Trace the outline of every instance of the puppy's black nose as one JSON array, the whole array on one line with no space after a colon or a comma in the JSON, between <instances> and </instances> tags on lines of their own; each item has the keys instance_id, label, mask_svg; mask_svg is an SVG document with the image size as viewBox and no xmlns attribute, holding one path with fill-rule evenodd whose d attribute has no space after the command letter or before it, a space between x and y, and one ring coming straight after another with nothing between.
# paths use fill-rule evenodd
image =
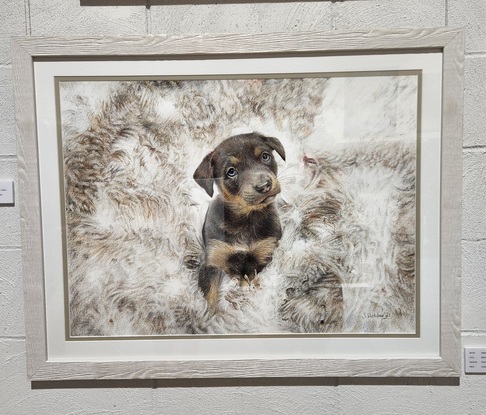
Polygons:
<instances>
[{"instance_id":1,"label":"puppy's black nose","mask_svg":"<svg viewBox=\"0 0 486 415\"><path fill-rule=\"evenodd\" d=\"M266 193L270 190L272 186L272 182L271 179L267 179L262 183L254 186L254 188L257 192L262 193Z\"/></svg>"}]
</instances>

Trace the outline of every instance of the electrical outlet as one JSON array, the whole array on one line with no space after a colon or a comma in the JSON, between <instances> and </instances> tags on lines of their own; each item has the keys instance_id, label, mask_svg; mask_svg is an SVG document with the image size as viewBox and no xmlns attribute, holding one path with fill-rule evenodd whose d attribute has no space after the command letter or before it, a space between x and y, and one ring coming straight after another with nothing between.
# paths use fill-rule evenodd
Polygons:
<instances>
[{"instance_id":1,"label":"electrical outlet","mask_svg":"<svg viewBox=\"0 0 486 415\"><path fill-rule=\"evenodd\" d=\"M13 205L14 203L14 191L13 180L9 180L7 181L0 181L0 205L4 204L5 205Z\"/></svg>"},{"instance_id":2,"label":"electrical outlet","mask_svg":"<svg viewBox=\"0 0 486 415\"><path fill-rule=\"evenodd\" d=\"M486 347L482 348L476 347L465 347L465 373L482 373L486 374Z\"/></svg>"}]
</instances>

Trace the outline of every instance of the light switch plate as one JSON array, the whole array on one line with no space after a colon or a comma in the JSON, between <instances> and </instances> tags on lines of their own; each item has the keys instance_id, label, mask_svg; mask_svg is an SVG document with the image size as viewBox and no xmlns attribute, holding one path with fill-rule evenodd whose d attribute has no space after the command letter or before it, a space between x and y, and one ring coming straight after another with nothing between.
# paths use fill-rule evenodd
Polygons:
<instances>
[{"instance_id":1,"label":"light switch plate","mask_svg":"<svg viewBox=\"0 0 486 415\"><path fill-rule=\"evenodd\" d=\"M3 180L5 181L0 181L0 205L13 205L14 203L14 184L13 180Z\"/></svg>"},{"instance_id":2,"label":"light switch plate","mask_svg":"<svg viewBox=\"0 0 486 415\"><path fill-rule=\"evenodd\" d=\"M486 347L482 348L476 347L465 347L465 373L482 373L486 374Z\"/></svg>"}]
</instances>

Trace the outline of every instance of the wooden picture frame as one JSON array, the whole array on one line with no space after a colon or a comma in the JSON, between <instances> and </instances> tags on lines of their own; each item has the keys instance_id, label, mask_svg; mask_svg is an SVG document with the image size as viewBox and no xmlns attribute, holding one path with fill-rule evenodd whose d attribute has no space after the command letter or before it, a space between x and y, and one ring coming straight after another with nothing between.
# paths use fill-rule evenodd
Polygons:
<instances>
[{"instance_id":1,"label":"wooden picture frame","mask_svg":"<svg viewBox=\"0 0 486 415\"><path fill-rule=\"evenodd\" d=\"M462 30L450 28L396 29L345 32L329 32L169 36L56 38L52 37L16 37L13 42L13 68L18 147L20 209L21 217L28 376L32 380L129 379L295 377L456 377L460 375L460 307L462 146L463 58L464 40ZM437 312L432 318L437 324L437 332L425 325L415 332L413 342L429 336L436 346L434 350L407 352L407 346L384 355L363 353L363 348L370 349L388 338L377 333L366 338L342 335L350 349L341 356L325 351L328 337L315 333L301 340L316 344L317 351L308 355L294 353L291 345L285 352L272 354L272 350L280 350L282 343L293 344L290 334L271 337L266 344L258 334L231 336L209 336L217 345L216 352L198 355L193 351L170 354L170 346L162 357L150 354L133 355L148 339L135 340L134 352L129 353L121 346L125 340L122 336L110 338L117 353L112 359L96 352L99 343L95 343L90 355L53 356L54 348L49 345L47 316L52 304L49 267L49 252L58 248L47 244L45 215L54 209L59 216L60 206L47 206L41 192L51 180L42 151L45 142L40 141L43 120L39 108L46 104L41 102L36 83L37 70L42 62L117 62L124 66L130 62L191 62L197 68L198 62L246 62L252 59L313 59L317 57L359 57L364 60L412 54L418 59L435 53L441 64L437 75L440 82L440 159L436 167L438 180L436 204L439 208L437 250L436 258L438 273L436 284ZM223 350L233 341L242 343L244 348L257 350L252 354L220 354L218 347ZM179 339L161 337L154 340L160 344L174 342L176 348L192 341L186 337ZM56 293L59 303L65 303L65 288ZM48 88L45 93L54 97L56 92ZM88 344L90 339L82 338L78 344ZM419 251L424 260L427 251ZM205 342L205 336L199 336L198 341ZM429 295L419 290L417 295ZM60 341L70 341L68 336Z\"/></svg>"}]
</instances>

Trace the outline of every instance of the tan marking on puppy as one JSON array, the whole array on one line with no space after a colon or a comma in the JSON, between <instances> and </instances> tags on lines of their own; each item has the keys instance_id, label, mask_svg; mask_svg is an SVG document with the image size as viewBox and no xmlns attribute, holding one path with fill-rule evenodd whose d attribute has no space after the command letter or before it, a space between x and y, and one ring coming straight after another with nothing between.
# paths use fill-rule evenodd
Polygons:
<instances>
[{"instance_id":1,"label":"tan marking on puppy","mask_svg":"<svg viewBox=\"0 0 486 415\"><path fill-rule=\"evenodd\" d=\"M234 156L230 156L229 159L230 164L235 167L240 163L240 162L239 158L238 158Z\"/></svg>"},{"instance_id":2,"label":"tan marking on puppy","mask_svg":"<svg viewBox=\"0 0 486 415\"><path fill-rule=\"evenodd\" d=\"M229 203L236 204L246 203L242 197L243 196L241 196L237 194L233 194L228 191L224 185L223 184L222 189L223 197L225 201L225 202Z\"/></svg>"},{"instance_id":3,"label":"tan marking on puppy","mask_svg":"<svg viewBox=\"0 0 486 415\"><path fill-rule=\"evenodd\" d=\"M247 252L248 248L242 245L230 244L223 241L217 240L211 240L207 248L207 265L223 270L226 274L230 275L231 274L230 270L228 266L228 258L232 255L238 252Z\"/></svg>"},{"instance_id":4,"label":"tan marking on puppy","mask_svg":"<svg viewBox=\"0 0 486 415\"><path fill-rule=\"evenodd\" d=\"M256 158L259 158L263 152L263 150L259 147L255 147L254 150L254 154Z\"/></svg>"},{"instance_id":5,"label":"tan marking on puppy","mask_svg":"<svg viewBox=\"0 0 486 415\"><path fill-rule=\"evenodd\" d=\"M264 203L256 205L249 204L241 195L235 195L227 191L223 185L222 190L226 205L229 205L232 211L241 216L247 216L254 211L261 210L267 207L267 204Z\"/></svg>"},{"instance_id":6,"label":"tan marking on puppy","mask_svg":"<svg viewBox=\"0 0 486 415\"><path fill-rule=\"evenodd\" d=\"M218 300L219 296L219 290L220 280L221 279L217 278L212 280L211 279L210 288L208 292L205 297L208 303L211 316L215 313Z\"/></svg>"},{"instance_id":7,"label":"tan marking on puppy","mask_svg":"<svg viewBox=\"0 0 486 415\"><path fill-rule=\"evenodd\" d=\"M249 248L249 252L253 254L257 258L258 262L262 263L269 262L273 255L273 253L278 242L278 238L272 237L270 238L266 238L251 244Z\"/></svg>"},{"instance_id":8,"label":"tan marking on puppy","mask_svg":"<svg viewBox=\"0 0 486 415\"><path fill-rule=\"evenodd\" d=\"M265 209L271 202L267 203L251 204L248 203L243 196L230 193L223 185L222 187L222 191L224 199L226 204L229 205L232 211L241 216L247 216L251 213L257 211ZM280 191L280 185L277 179L272 179L272 186L275 190L271 193L278 194Z\"/></svg>"}]
</instances>

